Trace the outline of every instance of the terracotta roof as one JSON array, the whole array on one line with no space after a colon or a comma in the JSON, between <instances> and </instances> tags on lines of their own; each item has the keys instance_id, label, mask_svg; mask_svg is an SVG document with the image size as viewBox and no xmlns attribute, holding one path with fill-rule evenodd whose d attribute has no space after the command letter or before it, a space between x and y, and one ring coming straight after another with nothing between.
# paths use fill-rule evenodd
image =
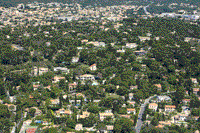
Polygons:
<instances>
[{"instance_id":1,"label":"terracotta roof","mask_svg":"<svg viewBox=\"0 0 200 133\"><path fill-rule=\"evenodd\" d=\"M165 108L176 108L176 106L174 105L165 105Z\"/></svg>"},{"instance_id":2,"label":"terracotta roof","mask_svg":"<svg viewBox=\"0 0 200 133\"><path fill-rule=\"evenodd\" d=\"M89 67L95 66L97 65L95 64L94 64Z\"/></svg>"},{"instance_id":3,"label":"terracotta roof","mask_svg":"<svg viewBox=\"0 0 200 133\"><path fill-rule=\"evenodd\" d=\"M161 88L161 84L154 84L156 87Z\"/></svg>"},{"instance_id":4,"label":"terracotta roof","mask_svg":"<svg viewBox=\"0 0 200 133\"><path fill-rule=\"evenodd\" d=\"M135 111L135 108L127 108L127 111Z\"/></svg>"},{"instance_id":5,"label":"terracotta roof","mask_svg":"<svg viewBox=\"0 0 200 133\"><path fill-rule=\"evenodd\" d=\"M35 133L37 129L38 128L28 128L27 130L26 128L26 133Z\"/></svg>"},{"instance_id":6,"label":"terracotta roof","mask_svg":"<svg viewBox=\"0 0 200 133\"><path fill-rule=\"evenodd\" d=\"M158 104L154 103L150 103L149 106L158 106Z\"/></svg>"},{"instance_id":7,"label":"terracotta roof","mask_svg":"<svg viewBox=\"0 0 200 133\"><path fill-rule=\"evenodd\" d=\"M191 100L189 99L184 99L181 101L185 101L189 102Z\"/></svg>"}]
</instances>

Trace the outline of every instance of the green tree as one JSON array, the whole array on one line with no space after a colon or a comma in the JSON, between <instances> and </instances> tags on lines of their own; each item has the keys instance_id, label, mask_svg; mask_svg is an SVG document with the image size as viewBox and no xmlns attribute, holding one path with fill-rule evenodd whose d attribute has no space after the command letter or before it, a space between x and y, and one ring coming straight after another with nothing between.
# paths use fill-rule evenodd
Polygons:
<instances>
[{"instance_id":1,"label":"green tree","mask_svg":"<svg viewBox=\"0 0 200 133\"><path fill-rule=\"evenodd\" d=\"M126 118L119 118L121 119L117 119L114 124L114 132L118 132L116 133L121 132L131 132L132 131L133 123L132 121Z\"/></svg>"}]
</instances>

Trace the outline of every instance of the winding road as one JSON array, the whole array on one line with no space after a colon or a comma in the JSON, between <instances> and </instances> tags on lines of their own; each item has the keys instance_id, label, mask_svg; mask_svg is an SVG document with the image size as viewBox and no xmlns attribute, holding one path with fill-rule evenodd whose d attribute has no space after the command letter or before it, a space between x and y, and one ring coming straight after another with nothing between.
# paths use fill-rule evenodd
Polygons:
<instances>
[{"instance_id":1,"label":"winding road","mask_svg":"<svg viewBox=\"0 0 200 133\"><path fill-rule=\"evenodd\" d=\"M146 105L147 105L152 97L155 97L153 96L149 97L149 98L145 100L144 104L141 105L140 110L138 116L137 124L136 125L135 129L136 133L140 133L141 128L143 124L142 117L143 114L145 110Z\"/></svg>"}]
</instances>

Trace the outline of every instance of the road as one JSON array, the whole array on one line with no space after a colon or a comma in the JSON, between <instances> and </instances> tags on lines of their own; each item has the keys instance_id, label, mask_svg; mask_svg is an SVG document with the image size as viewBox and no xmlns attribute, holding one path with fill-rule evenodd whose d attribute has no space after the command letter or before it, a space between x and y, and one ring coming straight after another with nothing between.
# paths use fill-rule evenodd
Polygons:
<instances>
[{"instance_id":1,"label":"road","mask_svg":"<svg viewBox=\"0 0 200 133\"><path fill-rule=\"evenodd\" d=\"M149 97L149 98L145 100L144 104L141 105L139 115L138 113L138 118L137 123L135 129L136 133L140 133L141 128L143 124L142 117L143 114L145 110L146 105L147 105L152 97L155 97L153 96Z\"/></svg>"}]
</instances>

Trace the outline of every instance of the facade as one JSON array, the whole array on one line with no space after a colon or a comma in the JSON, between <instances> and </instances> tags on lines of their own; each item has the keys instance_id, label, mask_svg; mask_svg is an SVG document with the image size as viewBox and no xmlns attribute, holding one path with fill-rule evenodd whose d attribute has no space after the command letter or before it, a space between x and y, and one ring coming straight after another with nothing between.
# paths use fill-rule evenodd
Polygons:
<instances>
[{"instance_id":1,"label":"facade","mask_svg":"<svg viewBox=\"0 0 200 133\"><path fill-rule=\"evenodd\" d=\"M127 114L129 114L133 113L135 116L136 112L135 108L127 108Z\"/></svg>"},{"instance_id":2,"label":"facade","mask_svg":"<svg viewBox=\"0 0 200 133\"><path fill-rule=\"evenodd\" d=\"M96 64L94 64L90 66L90 70L92 71L96 71L97 67L96 68Z\"/></svg>"},{"instance_id":3,"label":"facade","mask_svg":"<svg viewBox=\"0 0 200 133\"><path fill-rule=\"evenodd\" d=\"M85 74L78 77L78 79L82 80L80 81L91 80L95 80L95 79L94 75L89 74Z\"/></svg>"},{"instance_id":4,"label":"facade","mask_svg":"<svg viewBox=\"0 0 200 133\"><path fill-rule=\"evenodd\" d=\"M165 105L165 112L171 112L175 111L176 106L174 105Z\"/></svg>"},{"instance_id":5,"label":"facade","mask_svg":"<svg viewBox=\"0 0 200 133\"><path fill-rule=\"evenodd\" d=\"M157 110L158 106L158 104L154 103L150 103L149 105L149 109L151 109L155 111Z\"/></svg>"}]
</instances>

